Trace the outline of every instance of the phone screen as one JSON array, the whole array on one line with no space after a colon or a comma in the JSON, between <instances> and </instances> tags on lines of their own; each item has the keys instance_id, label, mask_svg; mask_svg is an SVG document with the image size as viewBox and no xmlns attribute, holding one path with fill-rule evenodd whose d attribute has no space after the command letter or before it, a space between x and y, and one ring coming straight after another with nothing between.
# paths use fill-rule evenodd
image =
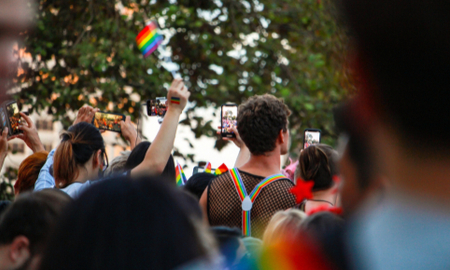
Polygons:
<instances>
[{"instance_id":1,"label":"phone screen","mask_svg":"<svg viewBox=\"0 0 450 270\"><path fill-rule=\"evenodd\" d=\"M154 100L147 101L147 107L148 105L147 112L148 116L155 116L164 117L167 111L167 108L166 103L167 99L163 97L159 98L157 98Z\"/></svg>"},{"instance_id":2,"label":"phone screen","mask_svg":"<svg viewBox=\"0 0 450 270\"><path fill-rule=\"evenodd\" d=\"M93 121L94 126L99 129L102 130L106 130L118 132L121 132L120 123L120 121L124 121L124 116L122 115L109 113L101 112L96 112Z\"/></svg>"},{"instance_id":3,"label":"phone screen","mask_svg":"<svg viewBox=\"0 0 450 270\"><path fill-rule=\"evenodd\" d=\"M221 119L221 129L222 137L235 137L235 135L231 130L232 127L236 128L237 126L237 105L224 105L222 106Z\"/></svg>"},{"instance_id":4,"label":"phone screen","mask_svg":"<svg viewBox=\"0 0 450 270\"><path fill-rule=\"evenodd\" d=\"M16 102L14 102L6 106L6 108L9 119L11 129L10 134L12 135L16 135L22 133L19 129L19 125L21 121L20 119L19 108ZM2 116L2 122L3 120L3 114Z\"/></svg>"},{"instance_id":5,"label":"phone screen","mask_svg":"<svg viewBox=\"0 0 450 270\"><path fill-rule=\"evenodd\" d=\"M311 145L315 145L320 143L321 139L321 132L318 130L305 130L304 135L304 146L303 148L305 149Z\"/></svg>"}]
</instances>

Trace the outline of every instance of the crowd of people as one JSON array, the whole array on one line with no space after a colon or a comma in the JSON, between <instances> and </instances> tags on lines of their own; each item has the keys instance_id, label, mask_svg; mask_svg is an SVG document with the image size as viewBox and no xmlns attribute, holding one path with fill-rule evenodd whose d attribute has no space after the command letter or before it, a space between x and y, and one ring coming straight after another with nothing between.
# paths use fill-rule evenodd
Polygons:
<instances>
[{"instance_id":1,"label":"crowd of people","mask_svg":"<svg viewBox=\"0 0 450 270\"><path fill-rule=\"evenodd\" d=\"M450 195L450 143L448 131L447 72L450 68L449 3L443 1L343 0L338 7L352 34L351 63L359 92L355 98L337 107L333 113L339 139L336 148L323 144L310 145L297 153L298 160L282 170L281 156L288 153L290 140L289 119L291 112L283 101L269 94L252 96L239 106L233 138L222 138L231 141L240 149L233 168L218 176L208 173L194 174L183 187L177 186L174 161L171 154L179 121L190 95L183 81L175 78L168 91L167 100L178 100L167 104L167 112L156 137L151 143L141 139L128 116L120 122L121 134L129 143L131 151L122 153L109 162L101 132L91 122L98 109L87 106L80 108L73 125L61 134L61 141L55 150L45 152L34 123L26 114L21 113L20 134L8 137L8 128L4 129L0 137L0 167L8 153L8 140L21 139L34 152L20 164L15 190L16 200L0 202L0 269L322 269L448 269L450 265ZM7 32L0 26L0 44L14 32L26 28L26 23L11 24L22 17L5 15L0 25L15 25ZM13 13L26 2L16 0L0 8ZM5 64L0 61L0 76L5 76ZM6 97L0 84L1 98Z\"/></svg>"}]
</instances>

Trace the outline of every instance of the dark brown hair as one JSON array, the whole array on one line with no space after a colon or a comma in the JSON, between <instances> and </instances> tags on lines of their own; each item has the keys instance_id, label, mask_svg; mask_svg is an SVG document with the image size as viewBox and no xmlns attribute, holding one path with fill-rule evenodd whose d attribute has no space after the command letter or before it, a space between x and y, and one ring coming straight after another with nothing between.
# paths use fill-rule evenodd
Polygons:
<instances>
[{"instance_id":1,"label":"dark brown hair","mask_svg":"<svg viewBox=\"0 0 450 270\"><path fill-rule=\"evenodd\" d=\"M269 94L259 95L251 97L248 101L241 105L239 107L237 119L237 129L242 139L253 155L261 155L274 150L277 138L279 134L280 130L287 131L288 122L288 118L291 113L290 111L283 101Z\"/></svg>"},{"instance_id":2,"label":"dark brown hair","mask_svg":"<svg viewBox=\"0 0 450 270\"><path fill-rule=\"evenodd\" d=\"M314 181L313 191L325 190L329 188L333 185L332 177L338 174L337 167L335 164L335 160L337 159L337 152L331 147L327 145L323 144L309 146L301 152L299 159L299 163L298 167L300 176L303 180L308 181L310 180Z\"/></svg>"},{"instance_id":3,"label":"dark brown hair","mask_svg":"<svg viewBox=\"0 0 450 270\"><path fill-rule=\"evenodd\" d=\"M14 186L15 193L18 194L22 193L26 191L33 190L40 171L46 161L48 154L49 153L45 151L40 151L42 152L37 152L29 156L23 160L19 167L18 172L18 178Z\"/></svg>"},{"instance_id":4,"label":"dark brown hair","mask_svg":"<svg viewBox=\"0 0 450 270\"><path fill-rule=\"evenodd\" d=\"M74 179L78 176L78 165L82 165L86 164L95 152L99 150L105 150L104 142L99 130L92 125L84 122L82 122L70 127L67 131L62 133L61 137L62 141L55 152L54 157L54 166L53 164L55 182L57 187L60 188L64 187L72 183Z\"/></svg>"},{"instance_id":5,"label":"dark brown hair","mask_svg":"<svg viewBox=\"0 0 450 270\"><path fill-rule=\"evenodd\" d=\"M42 250L60 215L65 207L72 199L65 193L56 189L46 189L38 192L26 192L20 195L16 199L3 214L0 219L0 245L11 243L16 237L21 235L26 237L30 243L30 254L42 253Z\"/></svg>"}]
</instances>

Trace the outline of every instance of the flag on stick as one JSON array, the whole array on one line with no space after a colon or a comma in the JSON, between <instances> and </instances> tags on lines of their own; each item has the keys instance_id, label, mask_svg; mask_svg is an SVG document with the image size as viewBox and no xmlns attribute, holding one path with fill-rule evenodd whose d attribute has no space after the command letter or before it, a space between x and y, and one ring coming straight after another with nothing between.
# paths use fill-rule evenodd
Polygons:
<instances>
[{"instance_id":1,"label":"flag on stick","mask_svg":"<svg viewBox=\"0 0 450 270\"><path fill-rule=\"evenodd\" d=\"M176 182L178 186L180 186L185 185L185 184L187 180L182 168L178 162L177 161L176 172Z\"/></svg>"},{"instance_id":2,"label":"flag on stick","mask_svg":"<svg viewBox=\"0 0 450 270\"><path fill-rule=\"evenodd\" d=\"M228 171L228 168L227 167L224 163L221 165L216 169L214 174L216 175L220 175Z\"/></svg>"},{"instance_id":3,"label":"flag on stick","mask_svg":"<svg viewBox=\"0 0 450 270\"><path fill-rule=\"evenodd\" d=\"M211 173L211 164L212 163L208 162L205 168L205 173Z\"/></svg>"}]
</instances>

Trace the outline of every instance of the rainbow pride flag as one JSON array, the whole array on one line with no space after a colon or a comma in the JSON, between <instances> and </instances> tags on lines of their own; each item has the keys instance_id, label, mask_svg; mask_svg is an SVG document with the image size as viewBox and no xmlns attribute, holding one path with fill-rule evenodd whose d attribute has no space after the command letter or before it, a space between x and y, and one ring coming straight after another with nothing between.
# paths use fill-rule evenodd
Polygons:
<instances>
[{"instance_id":1,"label":"rainbow pride flag","mask_svg":"<svg viewBox=\"0 0 450 270\"><path fill-rule=\"evenodd\" d=\"M211 169L212 167L210 162L208 162L205 168L205 171L203 172L207 173L211 173Z\"/></svg>"},{"instance_id":2,"label":"rainbow pride flag","mask_svg":"<svg viewBox=\"0 0 450 270\"><path fill-rule=\"evenodd\" d=\"M179 186L185 185L187 181L186 177L182 168L178 162L177 161L176 170L176 184Z\"/></svg>"},{"instance_id":3,"label":"rainbow pride flag","mask_svg":"<svg viewBox=\"0 0 450 270\"><path fill-rule=\"evenodd\" d=\"M216 169L214 174L216 175L220 175L228 171L229 170L225 164L224 163L221 165Z\"/></svg>"},{"instance_id":4,"label":"rainbow pride flag","mask_svg":"<svg viewBox=\"0 0 450 270\"><path fill-rule=\"evenodd\" d=\"M138 35L136 38L137 45L140 51L141 51L145 58L152 54L158 47L162 42L164 39L162 35L158 32L158 26L155 21L154 23L153 21L146 25L146 26Z\"/></svg>"}]
</instances>

